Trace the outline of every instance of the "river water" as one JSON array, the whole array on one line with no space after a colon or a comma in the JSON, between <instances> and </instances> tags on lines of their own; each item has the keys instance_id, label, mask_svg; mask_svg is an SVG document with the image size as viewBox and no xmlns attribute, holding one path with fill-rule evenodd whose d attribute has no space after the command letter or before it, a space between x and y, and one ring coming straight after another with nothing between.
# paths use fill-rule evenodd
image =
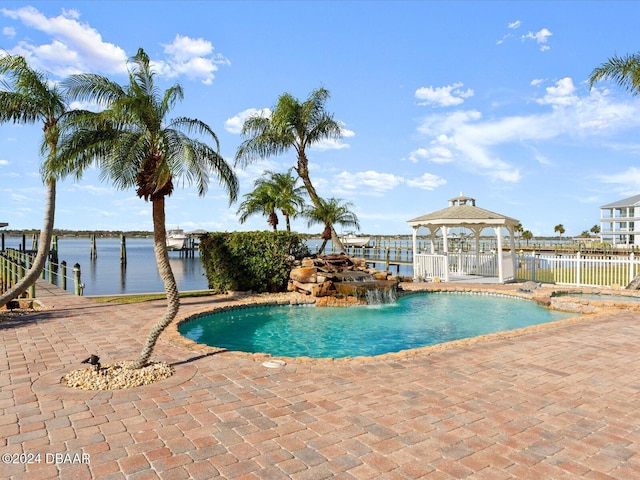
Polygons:
<instances>
[{"instance_id":1,"label":"river water","mask_svg":"<svg viewBox=\"0 0 640 480\"><path fill-rule=\"evenodd\" d=\"M90 259L90 238L58 237L58 262L66 261L67 267L67 290L73 291L73 267L76 263L80 265L81 273L81 282L84 286L83 295L88 296L164 292L164 286L157 269L152 238L126 238L127 266L121 266L120 257L120 238L96 238L97 259ZM175 276L179 291L204 290L208 288L208 282L197 251L194 257L187 257L177 251L169 253L171 267ZM22 242L22 237L7 237L5 239L5 248L19 248ZM308 244L311 252L315 253L321 241L309 240ZM400 274L411 275L411 267L402 265ZM30 237L26 237L26 249L35 248ZM327 251L331 253L331 243L329 242ZM383 264L378 264L377 268L383 268Z\"/></svg>"}]
</instances>

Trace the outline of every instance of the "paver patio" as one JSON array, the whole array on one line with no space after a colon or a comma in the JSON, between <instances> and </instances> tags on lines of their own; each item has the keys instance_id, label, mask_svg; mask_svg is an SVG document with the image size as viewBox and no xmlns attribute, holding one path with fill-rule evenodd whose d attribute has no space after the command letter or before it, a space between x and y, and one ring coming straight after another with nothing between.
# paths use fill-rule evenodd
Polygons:
<instances>
[{"instance_id":1,"label":"paver patio","mask_svg":"<svg viewBox=\"0 0 640 480\"><path fill-rule=\"evenodd\" d=\"M50 309L0 323L2 346L0 357L0 451L3 455L0 478L31 479L61 478L140 479L222 478L229 479L405 479L409 478L546 479L640 479L640 314L630 311L561 324L510 338L497 338L452 348L427 350L410 357L383 357L365 361L290 362L282 369L265 368L257 357L232 353L215 354L181 346L163 334L152 359L175 363L176 375L156 384L123 391L95 392L76 391L60 385L59 378L91 353L98 353L105 364L136 358L148 331L165 307L163 302L115 307L76 297L39 282L38 294ZM224 303L227 297L184 299L181 315Z\"/></svg>"}]
</instances>

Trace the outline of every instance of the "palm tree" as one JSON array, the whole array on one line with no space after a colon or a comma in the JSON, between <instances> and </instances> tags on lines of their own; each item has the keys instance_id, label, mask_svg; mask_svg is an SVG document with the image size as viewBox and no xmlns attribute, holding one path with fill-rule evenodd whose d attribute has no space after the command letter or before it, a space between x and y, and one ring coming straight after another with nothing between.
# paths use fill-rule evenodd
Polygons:
<instances>
[{"instance_id":1,"label":"palm tree","mask_svg":"<svg viewBox=\"0 0 640 480\"><path fill-rule=\"evenodd\" d=\"M110 179L116 187L123 189L136 187L137 196L152 203L155 257L160 275L163 280L167 297L167 310L148 335L147 341L132 368L140 368L147 365L156 342L162 331L174 320L179 308L179 297L174 275L170 267L166 244L165 199L174 191L174 179L181 178L196 186L200 197L206 194L210 173L217 176L220 184L228 192L231 202L236 199L238 187L236 175L220 154L217 136L208 125L197 119L182 117L167 121L166 116L177 101L183 98L183 88L177 83L161 94L154 82L154 73L151 69L149 56L141 48L130 60L129 85L121 86L104 77L93 74L72 75L64 84L70 98L94 102L107 108L97 113L85 111L71 117L69 122L75 130L65 140L58 172L73 173L79 178L89 165L97 163L103 179ZM190 133L197 133L216 145L213 149L206 141L189 137Z\"/></svg>"},{"instance_id":2,"label":"palm tree","mask_svg":"<svg viewBox=\"0 0 640 480\"><path fill-rule=\"evenodd\" d=\"M590 230L590 232L594 234L594 235L598 235L599 234L601 230L600 226L596 224Z\"/></svg>"},{"instance_id":3,"label":"palm tree","mask_svg":"<svg viewBox=\"0 0 640 480\"><path fill-rule=\"evenodd\" d=\"M522 225L519 221L514 227L514 231L518 236L518 245L520 245L520 239L522 234L524 230Z\"/></svg>"},{"instance_id":4,"label":"palm tree","mask_svg":"<svg viewBox=\"0 0 640 480\"><path fill-rule=\"evenodd\" d=\"M611 80L628 91L633 95L640 93L640 52L632 55L627 55L623 57L614 56L609 59L598 67L594 69L589 79L590 89L598 81L605 79Z\"/></svg>"},{"instance_id":5,"label":"palm tree","mask_svg":"<svg viewBox=\"0 0 640 480\"><path fill-rule=\"evenodd\" d=\"M259 185L267 185L274 193L276 201L275 207L280 210L285 218L287 232L291 230L290 220L298 215L304 208L305 202L303 196L306 192L305 188L297 185L298 179L291 175L290 171L283 173L269 171L265 171L263 175L268 178L258 179Z\"/></svg>"},{"instance_id":6,"label":"palm tree","mask_svg":"<svg viewBox=\"0 0 640 480\"><path fill-rule=\"evenodd\" d=\"M522 238L525 239L527 246L529 245L529 241L533 239L534 237L531 231L527 230L526 230L522 232Z\"/></svg>"},{"instance_id":7,"label":"palm tree","mask_svg":"<svg viewBox=\"0 0 640 480\"><path fill-rule=\"evenodd\" d=\"M268 184L264 183L260 184L258 180L253 184L256 188L251 192L244 195L245 200L240 205L237 212L240 215L239 220L242 225L250 216L259 212L267 217L267 222L272 227L274 232L277 232L277 226L279 222L275 209L277 204L276 192Z\"/></svg>"},{"instance_id":8,"label":"palm tree","mask_svg":"<svg viewBox=\"0 0 640 480\"><path fill-rule=\"evenodd\" d=\"M238 148L234 163L244 166L255 161L283 153L291 148L295 149L297 156L297 162L294 168L304 185L314 206L321 209L321 200L310 179L306 148L325 139L341 138L341 127L325 109L325 103L329 97L329 92L322 87L311 93L306 101L302 102L287 93L280 96L270 116L256 114L246 119L242 128L242 135L246 138ZM344 247L331 224L331 238L340 251L344 251Z\"/></svg>"},{"instance_id":9,"label":"palm tree","mask_svg":"<svg viewBox=\"0 0 640 480\"><path fill-rule=\"evenodd\" d=\"M559 224L554 227L554 232L560 233L559 234L561 240L562 236L565 232L564 226L561 224Z\"/></svg>"},{"instance_id":10,"label":"palm tree","mask_svg":"<svg viewBox=\"0 0 640 480\"><path fill-rule=\"evenodd\" d=\"M264 171L263 176L254 182L254 191L244 195L245 201L243 201L238 210L240 223L244 223L250 215L261 213L268 217L268 222L277 232L278 217L276 213L276 209L280 210L285 218L287 231L291 231L290 219L297 216L302 210L305 202L302 196L305 191L303 187L297 186L297 179L292 176L290 172L283 173Z\"/></svg>"},{"instance_id":11,"label":"palm tree","mask_svg":"<svg viewBox=\"0 0 640 480\"><path fill-rule=\"evenodd\" d=\"M46 200L43 225L40 234L37 253L33 263L24 277L0 297L0 306L5 305L28 289L39 277L46 264L49 254L55 215L56 191L56 179L50 172L55 163L59 141L59 122L68 112L67 102L63 93L55 83L50 82L46 74L32 69L23 57L6 54L0 58L0 77L3 77L0 87L0 123L8 122L33 124L39 122L43 123L43 141L41 147L41 154L46 157L41 168L44 183L46 187Z\"/></svg>"},{"instance_id":12,"label":"palm tree","mask_svg":"<svg viewBox=\"0 0 640 480\"><path fill-rule=\"evenodd\" d=\"M324 225L324 229L321 237L323 241L318 253L322 254L327 243L332 237L333 225L338 224L343 226L360 228L359 222L357 216L349 209L354 205L350 202L342 203L342 199L330 198L326 200L319 198L319 207L315 206L308 209L305 214L308 218L308 227L319 223Z\"/></svg>"}]
</instances>

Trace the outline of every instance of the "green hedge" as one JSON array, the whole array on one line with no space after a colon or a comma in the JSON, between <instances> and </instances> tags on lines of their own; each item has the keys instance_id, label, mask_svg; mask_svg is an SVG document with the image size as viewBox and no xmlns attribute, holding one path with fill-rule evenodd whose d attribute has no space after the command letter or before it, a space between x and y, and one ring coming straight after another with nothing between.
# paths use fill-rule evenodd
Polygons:
<instances>
[{"instance_id":1,"label":"green hedge","mask_svg":"<svg viewBox=\"0 0 640 480\"><path fill-rule=\"evenodd\" d=\"M225 293L229 291L277 292L286 290L293 258L300 259L311 254L302 235L290 232L253 231L255 232L216 232L203 235L200 240L200 253L210 289L217 293Z\"/></svg>"}]
</instances>

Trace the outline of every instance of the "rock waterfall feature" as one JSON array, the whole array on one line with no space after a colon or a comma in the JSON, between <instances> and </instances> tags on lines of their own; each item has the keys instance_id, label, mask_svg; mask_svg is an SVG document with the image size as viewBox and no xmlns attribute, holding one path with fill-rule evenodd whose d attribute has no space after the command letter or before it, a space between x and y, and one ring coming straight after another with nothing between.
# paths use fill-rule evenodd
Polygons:
<instances>
[{"instance_id":1,"label":"rock waterfall feature","mask_svg":"<svg viewBox=\"0 0 640 480\"><path fill-rule=\"evenodd\" d=\"M398 287L403 278L386 271L380 271L368 267L364 259L352 258L342 254L325 255L327 256L305 258L291 270L288 291L298 291L316 297L316 306L349 306L376 303L383 303L395 300Z\"/></svg>"}]
</instances>

